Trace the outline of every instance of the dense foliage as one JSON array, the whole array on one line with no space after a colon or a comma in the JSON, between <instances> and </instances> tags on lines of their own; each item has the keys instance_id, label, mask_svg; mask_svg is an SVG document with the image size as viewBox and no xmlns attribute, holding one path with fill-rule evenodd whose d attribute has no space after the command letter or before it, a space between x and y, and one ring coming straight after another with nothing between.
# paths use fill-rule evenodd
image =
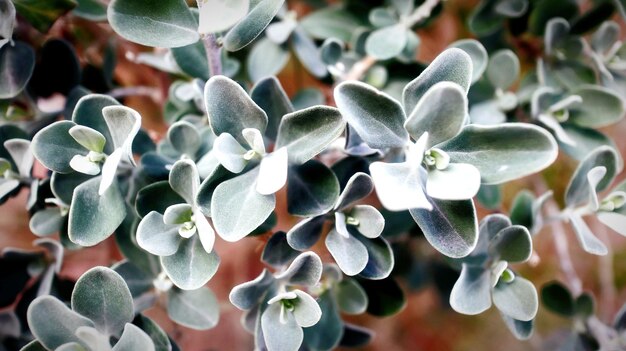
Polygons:
<instances>
[{"instance_id":1,"label":"dense foliage","mask_svg":"<svg viewBox=\"0 0 626 351\"><path fill-rule=\"evenodd\" d=\"M427 261L406 243L425 238L457 280L448 292L450 307L461 314L476 315L495 305L508 329L520 340L530 339L541 298L548 309L575 321L571 334L563 340L563 350L626 349L626 308L608 326L594 316L594 298L572 282L548 284L538 293L533 283L516 271L533 256L533 240L545 226L571 225L581 247L590 255L607 255L607 245L595 236L585 220L592 216L619 234L626 235L626 183L614 184L624 162L613 141L597 129L618 123L626 114L626 47L620 40L620 13L624 15L624 1L596 0L581 6L574 0L481 0L467 19L475 38L456 41L429 63L418 62L419 30L435 22L447 3L438 0L308 1L311 11L301 17L285 0L159 0L0 0L0 196L3 202L23 191L29 192L27 204L36 251L3 248L1 277L0 350L177 350L176 342L142 312L159 304L176 324L203 331L218 325L221 303L206 285L221 267L216 241L264 240L261 260L267 267L254 279L231 288L229 302L243 312L242 323L259 350L326 350L367 345L374 333L344 320L346 315L392 316L404 307L406 296L398 281L411 281L411 267ZM161 139L142 128L142 114L123 104L133 87L121 94L115 79L116 46L130 42L159 49L145 50L133 60L168 73L173 81L162 110L169 127ZM99 66L81 64L85 58L66 41L42 37L55 23L69 17L111 28L116 32ZM98 245L112 236L125 259L109 267L92 267L73 284L59 278L65 252ZM562 199L555 197L541 175L562 154L578 161ZM276 76L294 59L319 83L289 98ZM541 186L518 193L509 213L500 211L502 185L529 176ZM521 41L533 42L536 52L520 61ZM62 96L62 104L51 109L42 107L51 96ZM493 212L479 218L476 204ZM284 225L291 216L299 218L294 226Z\"/></svg>"}]
</instances>

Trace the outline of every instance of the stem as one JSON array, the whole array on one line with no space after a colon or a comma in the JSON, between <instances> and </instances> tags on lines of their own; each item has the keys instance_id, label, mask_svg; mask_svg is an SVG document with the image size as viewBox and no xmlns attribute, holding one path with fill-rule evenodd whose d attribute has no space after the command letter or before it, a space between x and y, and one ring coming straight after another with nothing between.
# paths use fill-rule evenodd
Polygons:
<instances>
[{"instance_id":1,"label":"stem","mask_svg":"<svg viewBox=\"0 0 626 351\"><path fill-rule=\"evenodd\" d=\"M113 89L107 94L114 98L120 98L128 96L148 96L156 100L161 100L161 94L160 90L154 87L144 86L138 86L134 87L124 87Z\"/></svg>"},{"instance_id":2,"label":"stem","mask_svg":"<svg viewBox=\"0 0 626 351\"><path fill-rule=\"evenodd\" d=\"M423 4L418 7L414 12L403 21L407 28L410 28L419 22L427 18L431 15L433 9L439 4L441 0L426 0ZM350 70L343 78L344 81L351 80L360 80L365 74L377 61L377 59L369 55L363 58L352 66Z\"/></svg>"},{"instance_id":3,"label":"stem","mask_svg":"<svg viewBox=\"0 0 626 351\"><path fill-rule=\"evenodd\" d=\"M613 266L613 251L611 245L607 245L607 255L599 257L599 261L598 274L600 282L601 292L600 290L601 296L598 300L600 303L600 308L601 314L604 320L610 320L611 316L614 311L615 302L617 293L613 280L614 275ZM606 227L596 221L594 224L594 231L601 241L608 243L610 239L609 239Z\"/></svg>"},{"instance_id":4,"label":"stem","mask_svg":"<svg viewBox=\"0 0 626 351\"><path fill-rule=\"evenodd\" d=\"M570 287L574 296L578 296L582 291L582 283L575 270L569 252L566 231L562 221L552 221L550 224L554 238L555 247L560 263L561 268ZM560 216L561 212L553 198L551 200L546 202L546 208L548 216L555 218ZM545 182L542 178L536 178L535 187L540 194L544 193L548 190Z\"/></svg>"},{"instance_id":5,"label":"stem","mask_svg":"<svg viewBox=\"0 0 626 351\"><path fill-rule=\"evenodd\" d=\"M221 48L217 41L215 34L205 34L207 35L202 35L201 39L205 48L208 62L209 66L209 70L210 76L222 75L221 52Z\"/></svg>"}]
</instances>

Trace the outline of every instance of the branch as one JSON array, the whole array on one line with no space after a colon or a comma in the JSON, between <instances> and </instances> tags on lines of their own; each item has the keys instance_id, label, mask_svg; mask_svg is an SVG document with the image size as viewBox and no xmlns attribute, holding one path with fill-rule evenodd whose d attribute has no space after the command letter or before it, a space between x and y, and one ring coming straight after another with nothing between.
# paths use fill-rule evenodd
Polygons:
<instances>
[{"instance_id":1,"label":"branch","mask_svg":"<svg viewBox=\"0 0 626 351\"><path fill-rule=\"evenodd\" d=\"M419 22L429 17L435 7L439 4L441 0L426 0L423 4L418 7L410 16L406 18L404 22L407 28L410 28ZM377 58L368 55L353 65L349 72L343 77L343 80L360 80L371 67L377 62Z\"/></svg>"},{"instance_id":2,"label":"branch","mask_svg":"<svg viewBox=\"0 0 626 351\"><path fill-rule=\"evenodd\" d=\"M211 77L222 74L221 51L221 47L217 40L216 35L212 33L210 34L205 34L201 35L201 40L206 52L209 69L209 74ZM198 9L201 9L203 5L203 0L197 0L197 5Z\"/></svg>"}]
</instances>

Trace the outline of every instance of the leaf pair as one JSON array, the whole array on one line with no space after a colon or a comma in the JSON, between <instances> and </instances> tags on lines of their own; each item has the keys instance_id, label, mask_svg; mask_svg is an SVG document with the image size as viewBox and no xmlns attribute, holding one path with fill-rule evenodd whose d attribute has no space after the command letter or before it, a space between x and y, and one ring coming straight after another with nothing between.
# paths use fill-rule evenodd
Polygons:
<instances>
[{"instance_id":1,"label":"leaf pair","mask_svg":"<svg viewBox=\"0 0 626 351\"><path fill-rule=\"evenodd\" d=\"M481 221L478 244L472 254L463 260L462 271L451 292L450 301L452 308L461 313L472 315L481 313L489 308L493 302L501 313L507 325L519 339L528 339L532 331L532 321L536 315L538 307L538 300L536 288L527 280L516 275L507 268L508 263L516 263L523 262L529 259L532 252L532 243L530 235L526 228L518 225L512 225L507 217L500 215L490 215Z\"/></svg>"},{"instance_id":2,"label":"leaf pair","mask_svg":"<svg viewBox=\"0 0 626 351\"><path fill-rule=\"evenodd\" d=\"M208 282L217 270L220 260L213 248L215 237L215 232L195 201L200 185L200 178L195 164L188 160L179 160L174 165L170 173L169 185L186 203L173 204L167 207L162 214L156 211L152 211L143 218L137 228L137 242L140 247L153 254L161 257L161 263L164 270L177 287L186 290L196 290Z\"/></svg>"},{"instance_id":3,"label":"leaf pair","mask_svg":"<svg viewBox=\"0 0 626 351\"><path fill-rule=\"evenodd\" d=\"M40 344L47 349L82 347L93 349L118 351L130 349L155 350L154 343L148 334L131 323L134 317L132 297L126 284L122 278L112 270L102 267L97 267L88 271L77 281L72 294L71 309L57 299L51 296L42 296L34 300L29 307L27 315L29 326ZM112 348L109 340L112 336L119 339Z\"/></svg>"}]
</instances>

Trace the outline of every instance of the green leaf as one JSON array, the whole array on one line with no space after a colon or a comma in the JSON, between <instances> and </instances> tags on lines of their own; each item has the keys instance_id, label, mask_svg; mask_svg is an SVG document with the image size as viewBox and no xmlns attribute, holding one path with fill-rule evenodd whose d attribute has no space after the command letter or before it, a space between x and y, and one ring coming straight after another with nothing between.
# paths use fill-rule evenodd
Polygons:
<instances>
[{"instance_id":1,"label":"green leaf","mask_svg":"<svg viewBox=\"0 0 626 351\"><path fill-rule=\"evenodd\" d=\"M173 342L171 342L167 335L159 326L159 325L149 318L142 315L139 315L134 321L134 325L139 326L145 333L149 335L155 345L156 351L171 351L176 349L177 347Z\"/></svg>"},{"instance_id":2,"label":"green leaf","mask_svg":"<svg viewBox=\"0 0 626 351\"><path fill-rule=\"evenodd\" d=\"M405 294L394 278L387 278L382 280L375 280L359 279L358 281L365 291L367 295L369 303L367 308L367 312L372 315L380 317L384 317L393 315L397 313L405 307L407 301L406 300Z\"/></svg>"},{"instance_id":3,"label":"green leaf","mask_svg":"<svg viewBox=\"0 0 626 351\"><path fill-rule=\"evenodd\" d=\"M518 58L514 52L508 49L504 49L496 52L490 57L487 69L487 76L489 80L495 88L505 90L509 89L517 80L520 74L520 63Z\"/></svg>"},{"instance_id":4,"label":"green leaf","mask_svg":"<svg viewBox=\"0 0 626 351\"><path fill-rule=\"evenodd\" d=\"M478 41L474 39L465 39L457 41L450 45L453 47L458 48L464 51L470 56L472 63L473 70L472 73L472 84L477 82L481 78L487 67L489 59L488 54L484 46Z\"/></svg>"},{"instance_id":5,"label":"green leaf","mask_svg":"<svg viewBox=\"0 0 626 351\"><path fill-rule=\"evenodd\" d=\"M580 216L576 214L572 214L569 219L571 224L578 239L583 249L587 252L596 255L602 256L607 254L608 250L605 244L597 238L593 234L588 226L585 222Z\"/></svg>"},{"instance_id":6,"label":"green leaf","mask_svg":"<svg viewBox=\"0 0 626 351\"><path fill-rule=\"evenodd\" d=\"M12 0L18 13L21 16L40 32L45 33L49 30L58 18L74 8L78 4L73 0L52 0L48 1L30 0Z\"/></svg>"},{"instance_id":7,"label":"green leaf","mask_svg":"<svg viewBox=\"0 0 626 351\"><path fill-rule=\"evenodd\" d=\"M367 54L379 60L385 60L390 59L400 54L407 44L407 30L404 24L401 23L376 30L369 35L366 41L366 45L365 47Z\"/></svg>"},{"instance_id":8,"label":"green leaf","mask_svg":"<svg viewBox=\"0 0 626 351\"><path fill-rule=\"evenodd\" d=\"M167 309L168 315L172 320L181 325L198 330L204 330L212 328L217 325L219 318L219 303L212 291L205 287L195 290L180 290L174 289L169 292L167 296Z\"/></svg>"},{"instance_id":9,"label":"green leaf","mask_svg":"<svg viewBox=\"0 0 626 351\"><path fill-rule=\"evenodd\" d=\"M255 169L237 177L226 181L216 187L211 200L211 214L216 231L224 240L232 242L240 240L264 222L274 209L276 201L275 195L261 195L256 190L256 181L259 171L257 167Z\"/></svg>"},{"instance_id":10,"label":"green leaf","mask_svg":"<svg viewBox=\"0 0 626 351\"><path fill-rule=\"evenodd\" d=\"M179 229L180 225L164 224L163 215L153 210L143 218L137 227L136 236L137 244L143 249L154 255L161 256L169 256L176 253L183 238L179 234Z\"/></svg>"},{"instance_id":11,"label":"green leaf","mask_svg":"<svg viewBox=\"0 0 626 351\"><path fill-rule=\"evenodd\" d=\"M581 97L584 103L574 106L569 112L569 121L579 126L591 128L598 128L607 126L615 123L621 120L625 114L624 104L621 98L616 92L600 86L586 86L575 90L572 93Z\"/></svg>"},{"instance_id":12,"label":"green leaf","mask_svg":"<svg viewBox=\"0 0 626 351\"><path fill-rule=\"evenodd\" d=\"M303 333L302 329L298 324L292 312L283 312L284 308L280 300L269 305L261 315L261 326L264 340L268 350L298 350L302 344L303 338Z\"/></svg>"},{"instance_id":13,"label":"green leaf","mask_svg":"<svg viewBox=\"0 0 626 351\"><path fill-rule=\"evenodd\" d=\"M439 82L430 88L424 95L413 110L404 124L404 126L414 140L418 140L424 133L428 133L428 148L450 139L459 134L465 123L465 120L468 113L468 104L466 93L460 85L449 82Z\"/></svg>"},{"instance_id":14,"label":"green leaf","mask_svg":"<svg viewBox=\"0 0 626 351\"><path fill-rule=\"evenodd\" d=\"M201 35L206 34L221 32L226 30L233 26L247 14L250 4L250 0L203 0L198 4L199 8L199 26L198 31Z\"/></svg>"},{"instance_id":15,"label":"green leaf","mask_svg":"<svg viewBox=\"0 0 626 351\"><path fill-rule=\"evenodd\" d=\"M79 327L94 327L93 322L68 308L64 303L51 296L40 296L33 301L28 307L27 315L28 323L32 333L43 346L47 349L54 349L66 343L73 342L81 343L79 339L74 334Z\"/></svg>"},{"instance_id":16,"label":"green leaf","mask_svg":"<svg viewBox=\"0 0 626 351\"><path fill-rule=\"evenodd\" d=\"M361 24L359 20L351 12L344 9L340 6L328 6L320 9L309 14L303 18L300 23L305 30L316 39L321 39L336 38L345 42L349 42L354 32Z\"/></svg>"},{"instance_id":17,"label":"green leaf","mask_svg":"<svg viewBox=\"0 0 626 351\"><path fill-rule=\"evenodd\" d=\"M171 49L172 57L182 72L191 77L208 80L210 77L209 67L207 57L206 50L202 42L200 41L192 44Z\"/></svg>"},{"instance_id":18,"label":"green leaf","mask_svg":"<svg viewBox=\"0 0 626 351\"><path fill-rule=\"evenodd\" d=\"M490 271L481 266L468 265L463 263L461 274L452 289L449 302L451 307L457 312L468 315L474 315L482 313L491 307L491 276Z\"/></svg>"},{"instance_id":19,"label":"green leaf","mask_svg":"<svg viewBox=\"0 0 626 351\"><path fill-rule=\"evenodd\" d=\"M366 247L368 255L368 260L366 266L359 274L360 277L372 280L379 280L387 278L390 274L394 267L395 261L393 252L389 243L383 237L377 237L373 239L366 238L365 236L356 235L356 238Z\"/></svg>"},{"instance_id":20,"label":"green leaf","mask_svg":"<svg viewBox=\"0 0 626 351\"><path fill-rule=\"evenodd\" d=\"M29 227L32 232L36 235L41 236L48 236L53 234L59 231L63 223L66 218L61 215L59 208L47 208L42 210L35 213L31 218L29 222Z\"/></svg>"},{"instance_id":21,"label":"green leaf","mask_svg":"<svg viewBox=\"0 0 626 351\"><path fill-rule=\"evenodd\" d=\"M153 210L162 214L168 207L175 204L184 203L186 199L184 199L172 189L168 181L154 182L138 191L135 203L135 210L140 217L144 217Z\"/></svg>"},{"instance_id":22,"label":"green leaf","mask_svg":"<svg viewBox=\"0 0 626 351\"><path fill-rule=\"evenodd\" d=\"M536 315L538 307L538 297L537 292L532 283L525 279L518 276L510 283L501 282L496 285L492 293L494 305L505 315L520 321L531 321Z\"/></svg>"},{"instance_id":23,"label":"green leaf","mask_svg":"<svg viewBox=\"0 0 626 351\"><path fill-rule=\"evenodd\" d=\"M281 268L296 258L299 254L299 252L295 250L290 246L289 246L285 232L280 231L273 234L264 247L261 259L263 262L277 268Z\"/></svg>"},{"instance_id":24,"label":"green leaf","mask_svg":"<svg viewBox=\"0 0 626 351\"><path fill-rule=\"evenodd\" d=\"M231 29L227 33L224 38L224 48L229 51L237 51L245 47L261 34L281 8L285 0L261 0L250 11L246 17L245 17Z\"/></svg>"},{"instance_id":25,"label":"green leaf","mask_svg":"<svg viewBox=\"0 0 626 351\"><path fill-rule=\"evenodd\" d=\"M595 305L594 299L591 295L587 293L583 293L576 299L575 304L576 314L583 318L589 318L594 315Z\"/></svg>"},{"instance_id":26,"label":"green leaf","mask_svg":"<svg viewBox=\"0 0 626 351\"><path fill-rule=\"evenodd\" d=\"M110 143L111 141L115 149L123 149L123 156L133 165L135 165L132 155L132 144L133 140L138 133L141 127L141 115L136 111L123 105L115 105L111 106L107 106L102 109L102 114L111 136Z\"/></svg>"},{"instance_id":27,"label":"green leaf","mask_svg":"<svg viewBox=\"0 0 626 351\"><path fill-rule=\"evenodd\" d=\"M69 213L69 225L68 232L71 241L82 246L93 246L104 240L112 234L122 222L126 215L125 203L116 181L101 195L98 194L98 189L100 185L101 177L95 177L83 183L75 189L73 196Z\"/></svg>"},{"instance_id":28,"label":"green leaf","mask_svg":"<svg viewBox=\"0 0 626 351\"><path fill-rule=\"evenodd\" d=\"M268 122L267 114L258 106L254 102L240 85L228 78L223 76L214 76L206 83L204 95L206 107L208 112L211 126L217 136L223 133L228 133L235 137L239 143L245 145L246 141L241 132L246 128L253 128L259 130L262 134L265 130Z\"/></svg>"},{"instance_id":29,"label":"green leaf","mask_svg":"<svg viewBox=\"0 0 626 351\"><path fill-rule=\"evenodd\" d=\"M470 254L476 246L478 238L478 226L474 204L472 200L452 201L433 199L431 197L430 201L433 207L431 211L424 209L415 208L410 210L411 215L420 228L431 245L446 256L457 258L464 257Z\"/></svg>"},{"instance_id":30,"label":"green leaf","mask_svg":"<svg viewBox=\"0 0 626 351\"><path fill-rule=\"evenodd\" d=\"M323 62L327 65L334 65L338 63L341 59L343 55L343 52L345 44L337 39L331 38L326 40L325 40L320 49L320 55Z\"/></svg>"},{"instance_id":31,"label":"green leaf","mask_svg":"<svg viewBox=\"0 0 626 351\"><path fill-rule=\"evenodd\" d=\"M288 63L290 56L289 51L284 47L275 43L266 37L259 39L257 43L252 48L247 58L246 65L247 71L250 77L253 82L259 82L261 79L279 74ZM258 103L260 101L254 100Z\"/></svg>"},{"instance_id":32,"label":"green leaf","mask_svg":"<svg viewBox=\"0 0 626 351\"><path fill-rule=\"evenodd\" d=\"M614 179L618 172L618 159L617 152L612 148L608 146L602 146L591 152L585 159L580 162L567 187L565 195L565 202L568 207L573 208L578 206L587 204L591 196L595 196L591 191L600 192L606 189ZM591 170L600 166L606 168L606 173L599 182L592 189L589 183L588 175Z\"/></svg>"},{"instance_id":33,"label":"green leaf","mask_svg":"<svg viewBox=\"0 0 626 351\"><path fill-rule=\"evenodd\" d=\"M123 333L121 337L112 349L112 351L126 351L137 350L154 351L155 347L153 342L151 338L146 333L136 326L132 324L127 323L124 328Z\"/></svg>"},{"instance_id":34,"label":"green leaf","mask_svg":"<svg viewBox=\"0 0 626 351\"><path fill-rule=\"evenodd\" d=\"M69 164L71 159L76 155L87 155L87 150L72 138L69 134L69 130L76 124L67 120L54 123L38 132L34 137L32 143L32 150L35 157L47 168L53 171L61 173L69 173L73 171Z\"/></svg>"},{"instance_id":35,"label":"green leaf","mask_svg":"<svg viewBox=\"0 0 626 351\"><path fill-rule=\"evenodd\" d=\"M304 217L320 215L324 214L333 208L335 202L339 195L339 183L335 175L330 169L320 162L316 160L311 160L299 166L291 167L288 173L288 182L287 205L290 214Z\"/></svg>"},{"instance_id":36,"label":"green leaf","mask_svg":"<svg viewBox=\"0 0 626 351\"><path fill-rule=\"evenodd\" d=\"M450 156L451 162L471 164L479 169L483 184L498 184L521 178L540 171L551 165L556 159L558 152L558 148L554 139L548 132L541 128L533 125L516 123L508 123L495 126L466 125L458 136L438 146Z\"/></svg>"},{"instance_id":37,"label":"green leaf","mask_svg":"<svg viewBox=\"0 0 626 351\"><path fill-rule=\"evenodd\" d=\"M107 18L107 4L103 3L98 0L75 0L78 2L78 6L74 9L72 13L77 16L91 21L105 21Z\"/></svg>"},{"instance_id":38,"label":"green leaf","mask_svg":"<svg viewBox=\"0 0 626 351\"><path fill-rule=\"evenodd\" d=\"M310 251L299 254L291 263L287 269L274 276L277 280L281 281L288 285L304 286L311 287L316 285L319 281L321 277L323 268L321 259L318 255Z\"/></svg>"},{"instance_id":39,"label":"green leaf","mask_svg":"<svg viewBox=\"0 0 626 351\"><path fill-rule=\"evenodd\" d=\"M13 45L7 44L0 47L0 99L10 99L16 97L23 91L30 79L34 71L35 63L35 54L32 48L28 45L17 40Z\"/></svg>"},{"instance_id":40,"label":"green leaf","mask_svg":"<svg viewBox=\"0 0 626 351\"><path fill-rule=\"evenodd\" d=\"M95 267L83 274L77 281L73 291L71 301L73 310L88 318L94 322L96 329L100 332L110 336L120 336L126 323L130 323L134 319L133 306L133 300L130 292L123 278L117 272L105 267Z\"/></svg>"},{"instance_id":41,"label":"green leaf","mask_svg":"<svg viewBox=\"0 0 626 351\"><path fill-rule=\"evenodd\" d=\"M322 312L320 320L313 326L304 329L304 344L313 349L318 350L330 350L335 348L341 340L343 332L343 323L337 309L337 305L330 291L326 291L317 298L317 303Z\"/></svg>"},{"instance_id":42,"label":"green leaf","mask_svg":"<svg viewBox=\"0 0 626 351\"><path fill-rule=\"evenodd\" d=\"M392 147L404 147L410 139L403 125L406 118L401 105L391 97L366 84L354 81L339 84L334 91L334 95L337 106L346 120L357 132L362 139L372 148L381 149Z\"/></svg>"},{"instance_id":43,"label":"green leaf","mask_svg":"<svg viewBox=\"0 0 626 351\"><path fill-rule=\"evenodd\" d=\"M343 313L354 315L362 314L366 311L368 304L368 298L365 291L355 279L345 278L340 282L339 282L335 288L336 299L338 306Z\"/></svg>"},{"instance_id":44,"label":"green leaf","mask_svg":"<svg viewBox=\"0 0 626 351\"><path fill-rule=\"evenodd\" d=\"M368 252L366 246L361 243L355 236L347 234L347 236L334 229L333 228L327 236L325 240L326 247L342 271L349 276L353 276L361 272L366 266L368 262Z\"/></svg>"},{"instance_id":45,"label":"green leaf","mask_svg":"<svg viewBox=\"0 0 626 351\"><path fill-rule=\"evenodd\" d=\"M162 256L160 259L164 270L175 285L179 288L185 290L194 290L199 288L206 284L213 276L216 272L220 262L220 258L215 252L207 253L204 249L197 235L193 235L190 239L183 240L177 252L170 256Z\"/></svg>"},{"instance_id":46,"label":"green leaf","mask_svg":"<svg viewBox=\"0 0 626 351\"><path fill-rule=\"evenodd\" d=\"M109 22L114 30L121 36L128 40L147 46L168 48L186 46L199 41L198 26L196 20L184 0L171 0L155 3L150 0L113 0L109 5L107 14Z\"/></svg>"},{"instance_id":47,"label":"green leaf","mask_svg":"<svg viewBox=\"0 0 626 351\"><path fill-rule=\"evenodd\" d=\"M242 310L249 310L253 308L265 294L269 288L275 281L274 277L265 268L258 277L251 281L240 284L234 287L229 294L229 300L233 305Z\"/></svg>"},{"instance_id":48,"label":"green leaf","mask_svg":"<svg viewBox=\"0 0 626 351\"><path fill-rule=\"evenodd\" d=\"M489 250L492 255L500 260L502 260L513 263L524 262L528 260L532 253L532 240L529 232L525 227L518 225L514 225L501 230L492 240L490 244Z\"/></svg>"},{"instance_id":49,"label":"green leaf","mask_svg":"<svg viewBox=\"0 0 626 351\"><path fill-rule=\"evenodd\" d=\"M98 152L102 152L106 143L105 137L99 132L91 128L79 125L76 125L69 130L69 134L80 144L87 149L91 151Z\"/></svg>"},{"instance_id":50,"label":"green leaf","mask_svg":"<svg viewBox=\"0 0 626 351\"><path fill-rule=\"evenodd\" d=\"M404 111L411 113L422 97L428 90L438 82L449 81L460 85L466 93L471 85L473 74L472 65L472 61L469 55L462 50L457 48L449 48L436 57L434 61L415 79L405 86L403 93L403 101Z\"/></svg>"},{"instance_id":51,"label":"green leaf","mask_svg":"<svg viewBox=\"0 0 626 351\"><path fill-rule=\"evenodd\" d=\"M345 123L339 110L335 108L323 106L316 106L285 115L281 120L277 135L276 148L286 147L290 162L301 165L317 155L342 134L345 128Z\"/></svg>"},{"instance_id":52,"label":"green leaf","mask_svg":"<svg viewBox=\"0 0 626 351\"><path fill-rule=\"evenodd\" d=\"M267 77L257 82L251 90L250 95L253 101L266 112L268 119L268 125L264 135L272 140L276 140L280 123L283 117L288 114L294 112L294 108L282 86L276 77ZM263 52L264 57L267 57L267 52Z\"/></svg>"},{"instance_id":53,"label":"green leaf","mask_svg":"<svg viewBox=\"0 0 626 351\"><path fill-rule=\"evenodd\" d=\"M326 66L321 59L320 51L314 42L303 29L296 27L293 33L292 40L293 49L296 55L307 71L317 78L324 78L327 74Z\"/></svg>"},{"instance_id":54,"label":"green leaf","mask_svg":"<svg viewBox=\"0 0 626 351\"><path fill-rule=\"evenodd\" d=\"M609 146L617 148L612 140L602 133L593 129L580 127L574 124L565 123L561 125L567 137L575 143L575 145L570 145L563 142L559 142L559 147L570 156L579 161L581 161L595 149L601 146ZM620 159L619 163L621 164L624 162Z\"/></svg>"}]
</instances>

